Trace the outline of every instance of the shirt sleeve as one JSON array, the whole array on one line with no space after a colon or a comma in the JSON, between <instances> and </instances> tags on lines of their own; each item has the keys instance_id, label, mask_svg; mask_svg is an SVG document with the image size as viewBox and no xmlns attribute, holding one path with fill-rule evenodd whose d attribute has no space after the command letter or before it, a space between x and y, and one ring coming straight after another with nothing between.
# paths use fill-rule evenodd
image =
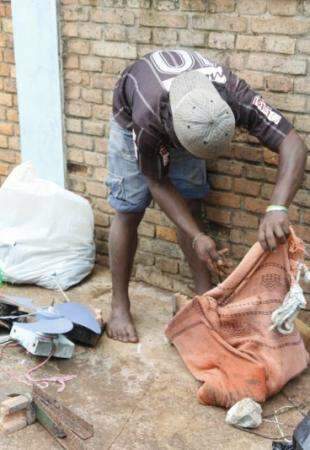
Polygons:
<instances>
[{"instance_id":1,"label":"shirt sleeve","mask_svg":"<svg viewBox=\"0 0 310 450\"><path fill-rule=\"evenodd\" d=\"M134 142L136 154L140 171L146 176L153 178L153 179L160 180L168 174L170 158L169 152L166 146L162 144L161 140L157 139L153 136L147 133L145 130L134 127Z\"/></svg>"},{"instance_id":2,"label":"shirt sleeve","mask_svg":"<svg viewBox=\"0 0 310 450\"><path fill-rule=\"evenodd\" d=\"M240 79L235 75L231 73L228 90L228 102L235 116L237 126L244 127L264 145L272 150L277 150L285 137L293 127L291 123L284 117L282 113L268 104L261 95L254 91L249 86L244 80Z\"/></svg>"}]
</instances>

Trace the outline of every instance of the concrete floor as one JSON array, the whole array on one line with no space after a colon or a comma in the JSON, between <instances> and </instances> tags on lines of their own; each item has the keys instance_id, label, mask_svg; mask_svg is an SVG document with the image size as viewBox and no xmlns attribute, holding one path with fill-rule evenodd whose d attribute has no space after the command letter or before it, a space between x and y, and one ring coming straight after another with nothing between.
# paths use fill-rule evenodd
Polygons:
<instances>
[{"instance_id":1,"label":"concrete floor","mask_svg":"<svg viewBox=\"0 0 310 450\"><path fill-rule=\"evenodd\" d=\"M95 436L86 442L85 448L92 450L154 450L161 449L200 450L254 450L271 449L271 441L235 429L224 423L225 411L219 408L202 406L196 400L197 383L187 371L174 348L165 339L163 330L171 315L171 293L139 283L132 283L131 294L133 301L133 311L140 337L140 344L124 344L113 341L104 336L95 350L76 346L75 356L69 361L52 360L40 374L76 374L77 378L69 382L64 392L57 395L64 403L93 424L95 428ZM82 284L68 292L71 299L102 308L104 317L108 317L111 283L108 269L99 268ZM51 450L60 448L40 425L35 424L10 436L0 436L0 450ZM4 373L3 369L21 374L40 361L19 349L11 349L4 354L0 363L0 399L7 393L28 391L29 387L17 383ZM290 404L288 398L298 404L303 403L305 412L310 406L309 371L286 386L283 392L264 405L264 413L271 413L275 409ZM38 304L47 305L54 298L60 298L60 294L35 287L4 287L7 293L32 297ZM279 416L284 432L290 433L303 416L297 409ZM259 431L276 436L278 432L274 424L264 423ZM52 388L48 391L53 393L56 389Z\"/></svg>"}]
</instances>

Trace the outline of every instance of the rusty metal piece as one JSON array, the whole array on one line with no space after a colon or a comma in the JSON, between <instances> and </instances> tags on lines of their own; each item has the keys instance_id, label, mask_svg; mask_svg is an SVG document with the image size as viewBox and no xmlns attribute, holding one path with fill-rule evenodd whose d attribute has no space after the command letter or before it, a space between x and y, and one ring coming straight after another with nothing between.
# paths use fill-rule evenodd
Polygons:
<instances>
[{"instance_id":1,"label":"rusty metal piece","mask_svg":"<svg viewBox=\"0 0 310 450\"><path fill-rule=\"evenodd\" d=\"M70 431L81 438L85 440L90 438L94 435L94 430L93 426L80 417L64 406L58 401L47 394L41 389L34 385L33 390L33 396L35 404L38 398L42 403L49 411L52 415L56 417L58 422L63 426L66 433Z\"/></svg>"}]
</instances>

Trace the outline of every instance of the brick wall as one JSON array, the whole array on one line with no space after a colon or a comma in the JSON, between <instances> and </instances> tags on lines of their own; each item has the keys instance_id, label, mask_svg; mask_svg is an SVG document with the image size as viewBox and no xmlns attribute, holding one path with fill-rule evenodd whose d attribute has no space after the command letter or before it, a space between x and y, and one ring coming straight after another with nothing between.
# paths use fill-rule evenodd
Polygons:
<instances>
[{"instance_id":1,"label":"brick wall","mask_svg":"<svg viewBox=\"0 0 310 450\"><path fill-rule=\"evenodd\" d=\"M108 230L113 213L106 200L106 189L102 182L107 173L106 162L108 123L111 107L113 86L120 72L135 59L154 49L166 46L194 47L206 55L227 64L288 116L309 144L310 116L309 56L310 50L310 6L308 1L279 0L152 0L80 0L78 7L75 1L63 0L61 13L63 28L68 157L71 188L90 198L96 212L99 261L106 262ZM232 257L238 261L256 239L260 214L265 210L275 177L277 157L241 130L237 135L231 153L209 165L210 182L213 188L206 207L207 227L222 244L228 242ZM175 230L156 206L147 210L144 220L140 227L140 240L135 277L172 290L187 290L189 272L177 244ZM308 242L310 241L310 157L307 176L290 212L298 233Z\"/></svg>"},{"instance_id":2,"label":"brick wall","mask_svg":"<svg viewBox=\"0 0 310 450\"><path fill-rule=\"evenodd\" d=\"M60 11L65 88L65 118L69 184L69 188L89 198L94 208L96 220L96 237L99 262L106 263L108 230L114 213L106 201L107 192L103 182L107 174L106 161L109 116L111 111L112 90L119 73L135 59L154 49L167 46L194 48L209 57L228 65L289 117L310 147L310 62L310 1L304 0L76 0L61 0ZM222 246L228 243L232 257L236 261L242 257L250 245L256 240L259 217L267 205L276 172L277 156L259 145L257 141L242 130L237 133L231 153L208 165L212 190L205 208L206 228ZM176 242L175 229L156 205L148 209L139 230L140 240L135 269L135 277L165 288L188 292L189 271ZM0 133L0 167L9 170L9 164L15 164L17 156L17 122L14 91L14 67L12 63L11 37L8 7L0 0L1 29L0 40L1 55L0 68L0 106L1 122L9 134ZM290 215L298 233L310 244L310 155L304 184L291 208Z\"/></svg>"},{"instance_id":3,"label":"brick wall","mask_svg":"<svg viewBox=\"0 0 310 450\"><path fill-rule=\"evenodd\" d=\"M19 132L17 103L14 60L12 27L10 3L4 0L0 0L0 183L4 180L11 169L18 163L20 158L19 147Z\"/></svg>"}]
</instances>

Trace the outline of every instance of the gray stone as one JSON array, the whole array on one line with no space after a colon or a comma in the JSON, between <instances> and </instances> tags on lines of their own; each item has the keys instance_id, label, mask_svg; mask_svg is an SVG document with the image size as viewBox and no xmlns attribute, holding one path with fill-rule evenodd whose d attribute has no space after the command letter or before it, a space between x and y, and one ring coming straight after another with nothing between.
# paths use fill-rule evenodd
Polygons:
<instances>
[{"instance_id":1,"label":"gray stone","mask_svg":"<svg viewBox=\"0 0 310 450\"><path fill-rule=\"evenodd\" d=\"M236 425L245 428L257 428L262 422L262 409L260 405L256 402L250 398L244 398L232 406L227 412L225 422L234 426Z\"/></svg>"}]
</instances>

